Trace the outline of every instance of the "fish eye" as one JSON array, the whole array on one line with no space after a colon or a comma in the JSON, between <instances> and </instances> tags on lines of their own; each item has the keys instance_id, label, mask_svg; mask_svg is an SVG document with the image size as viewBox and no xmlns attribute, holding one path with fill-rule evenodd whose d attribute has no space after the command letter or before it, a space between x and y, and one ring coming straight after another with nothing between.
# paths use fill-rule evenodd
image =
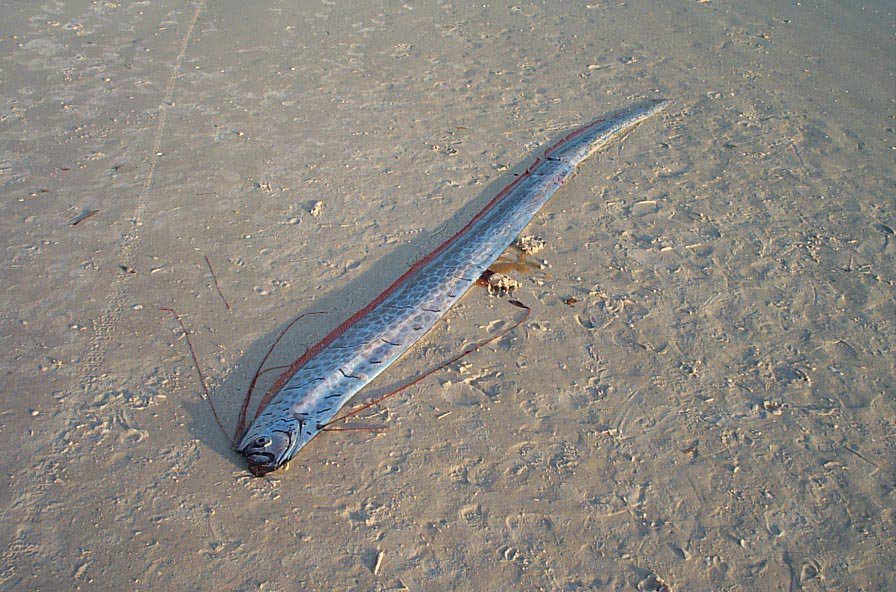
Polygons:
<instances>
[{"instance_id":1,"label":"fish eye","mask_svg":"<svg viewBox=\"0 0 896 592\"><path fill-rule=\"evenodd\" d=\"M266 436L259 436L253 442L254 446L264 448L268 447L272 442L270 438Z\"/></svg>"}]
</instances>

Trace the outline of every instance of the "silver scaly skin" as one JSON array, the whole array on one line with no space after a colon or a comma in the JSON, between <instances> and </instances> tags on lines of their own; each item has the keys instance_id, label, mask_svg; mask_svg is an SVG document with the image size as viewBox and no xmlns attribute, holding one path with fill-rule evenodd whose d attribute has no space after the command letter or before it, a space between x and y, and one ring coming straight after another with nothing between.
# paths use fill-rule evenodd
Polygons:
<instances>
[{"instance_id":1,"label":"silver scaly skin","mask_svg":"<svg viewBox=\"0 0 896 592\"><path fill-rule=\"evenodd\" d=\"M261 476L284 465L327 424L352 397L423 337L464 294L523 230L537 212L570 176L581 162L646 119L665 109L670 101L659 99L640 103L572 132L538 159L535 164L497 196L464 228L416 265L360 314L341 326L288 377L267 405L261 410L235 448L247 459L251 473Z\"/></svg>"}]
</instances>

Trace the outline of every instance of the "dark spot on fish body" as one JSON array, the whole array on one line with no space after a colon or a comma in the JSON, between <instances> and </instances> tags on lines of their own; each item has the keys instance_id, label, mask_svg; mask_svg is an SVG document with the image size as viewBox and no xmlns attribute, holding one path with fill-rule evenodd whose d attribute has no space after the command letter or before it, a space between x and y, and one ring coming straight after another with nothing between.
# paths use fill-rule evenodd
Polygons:
<instances>
[{"instance_id":1,"label":"dark spot on fish body","mask_svg":"<svg viewBox=\"0 0 896 592\"><path fill-rule=\"evenodd\" d=\"M397 304L393 304L389 306L391 307L390 308L397 310L411 310L414 308L411 306Z\"/></svg>"},{"instance_id":2,"label":"dark spot on fish body","mask_svg":"<svg viewBox=\"0 0 896 592\"><path fill-rule=\"evenodd\" d=\"M339 371L344 377L359 380L364 380L364 378L360 376L355 375L346 373L342 368L339 368Z\"/></svg>"}]
</instances>

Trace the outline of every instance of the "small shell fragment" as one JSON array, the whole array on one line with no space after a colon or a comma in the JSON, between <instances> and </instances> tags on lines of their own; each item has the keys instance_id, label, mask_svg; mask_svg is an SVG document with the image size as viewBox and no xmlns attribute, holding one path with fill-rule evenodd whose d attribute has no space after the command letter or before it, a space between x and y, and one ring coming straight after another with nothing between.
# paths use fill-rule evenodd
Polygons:
<instances>
[{"instance_id":1,"label":"small shell fragment","mask_svg":"<svg viewBox=\"0 0 896 592\"><path fill-rule=\"evenodd\" d=\"M520 236L515 243L517 248L521 251L528 254L535 254L542 250L546 244L545 240L536 236L527 235L525 236Z\"/></svg>"},{"instance_id":2,"label":"small shell fragment","mask_svg":"<svg viewBox=\"0 0 896 592\"><path fill-rule=\"evenodd\" d=\"M487 284L487 288L490 295L512 295L514 291L520 287L520 283L516 280L508 276L498 273L493 273L488 277Z\"/></svg>"}]
</instances>

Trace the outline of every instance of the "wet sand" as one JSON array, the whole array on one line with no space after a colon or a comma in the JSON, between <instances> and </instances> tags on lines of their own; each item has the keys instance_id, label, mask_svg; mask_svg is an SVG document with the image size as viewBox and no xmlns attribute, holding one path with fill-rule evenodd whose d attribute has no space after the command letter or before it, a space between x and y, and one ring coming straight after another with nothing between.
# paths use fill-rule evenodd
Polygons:
<instances>
[{"instance_id":1,"label":"wet sand","mask_svg":"<svg viewBox=\"0 0 896 592\"><path fill-rule=\"evenodd\" d=\"M0 290L0 446L0 587L4 590L888 590L896 551L894 345L896 223L893 6L890 2L601 2L576 5L390 2L373 8L334 2L271 3L11 2L0 8ZM523 328L406 391L363 420L386 431L323 434L282 472L254 480L213 423L181 331L162 306L180 311L227 424L232 425L252 371L281 327L300 312L327 311L299 322L274 357L286 363L358 309L465 221L553 137L603 114L656 95L676 99L676 105L582 167L526 230L546 240L543 269L514 275L533 315ZM508 323L516 309L481 289L469 293L444 324L374 384L367 397L450 356ZM208 255L231 311L217 293L203 256Z\"/></svg>"}]
</instances>

